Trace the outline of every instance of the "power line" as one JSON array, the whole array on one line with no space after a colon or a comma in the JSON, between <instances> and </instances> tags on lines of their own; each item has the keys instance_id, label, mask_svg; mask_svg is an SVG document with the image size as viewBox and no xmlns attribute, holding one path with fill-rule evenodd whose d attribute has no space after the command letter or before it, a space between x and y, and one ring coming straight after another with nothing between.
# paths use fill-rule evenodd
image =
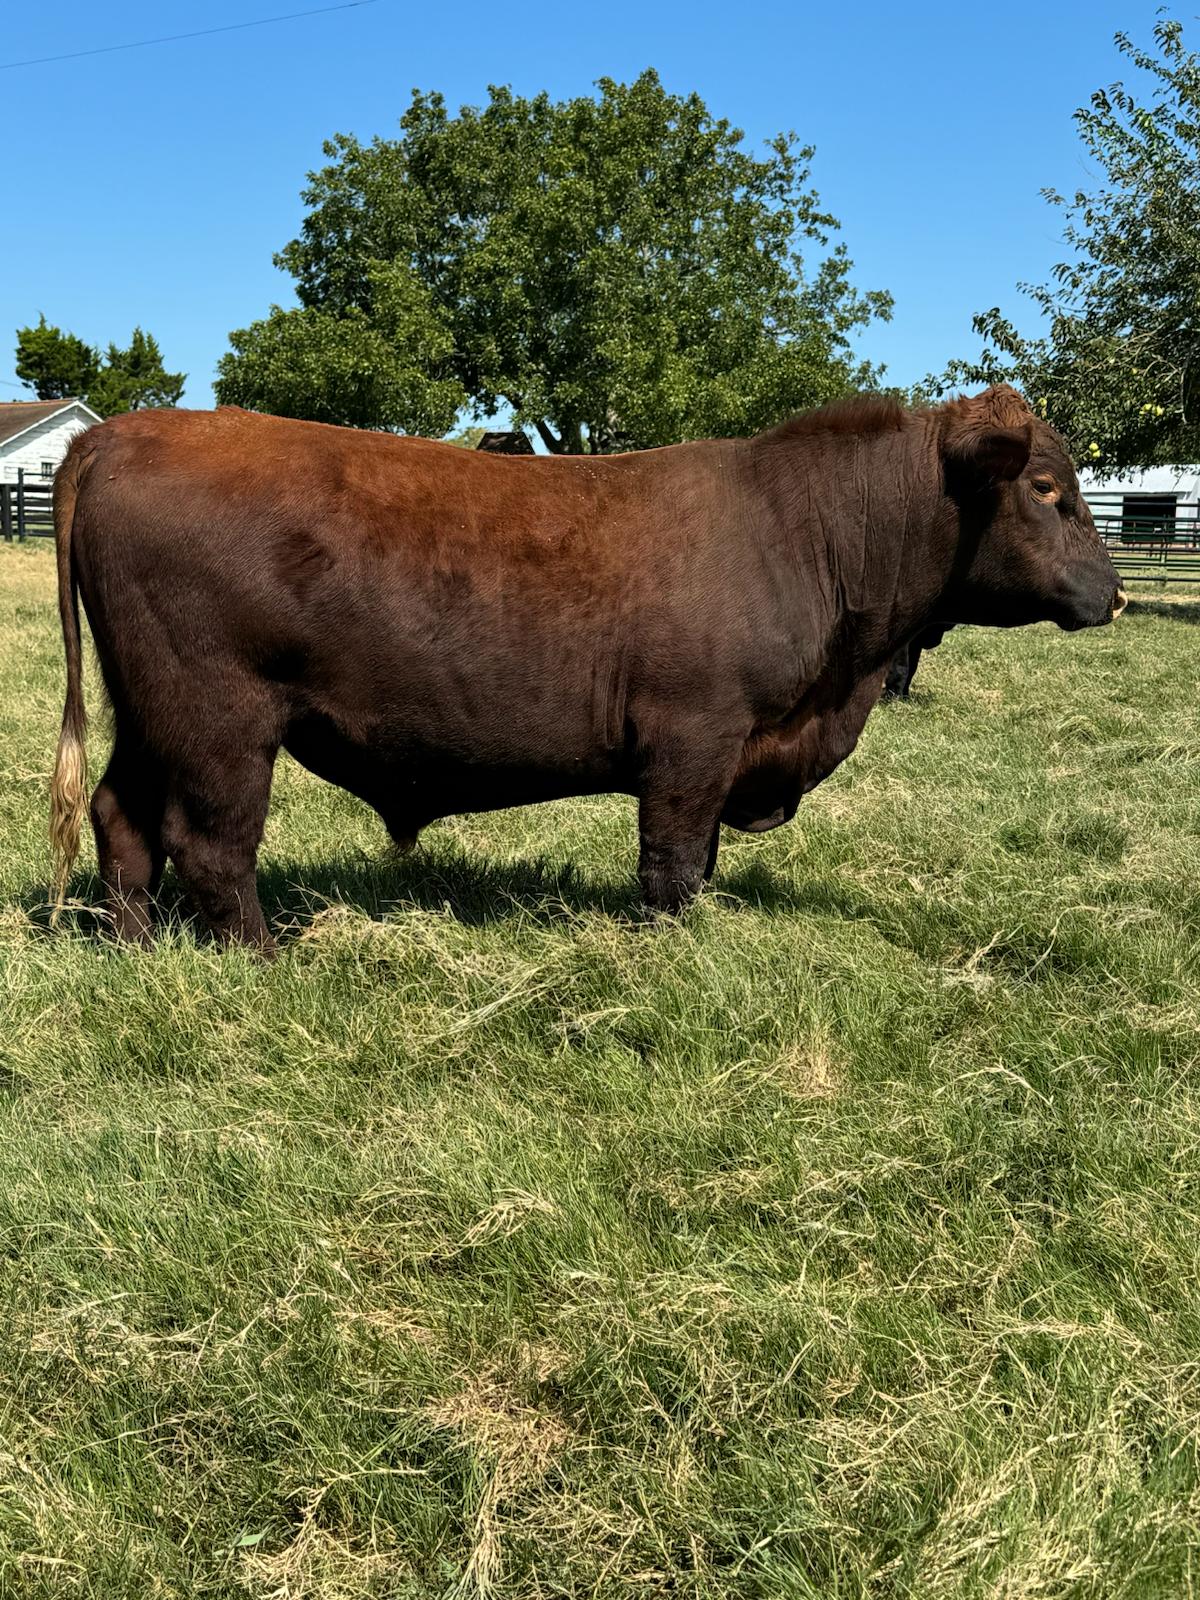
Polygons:
<instances>
[{"instance_id":1,"label":"power line","mask_svg":"<svg viewBox=\"0 0 1200 1600\"><path fill-rule=\"evenodd\" d=\"M0 63L0 71L30 66L54 63L107 53L134 49L169 42L174 42L252 28L375 4L378 0L343 0L343 3L298 12L267 17L250 21L171 35L94 48L45 57Z\"/></svg>"}]
</instances>

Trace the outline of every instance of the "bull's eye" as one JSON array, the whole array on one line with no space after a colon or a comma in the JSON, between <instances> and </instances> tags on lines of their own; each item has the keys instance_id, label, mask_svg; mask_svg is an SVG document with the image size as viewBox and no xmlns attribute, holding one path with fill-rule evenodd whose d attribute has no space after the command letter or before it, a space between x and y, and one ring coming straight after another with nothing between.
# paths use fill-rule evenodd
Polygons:
<instances>
[{"instance_id":1,"label":"bull's eye","mask_svg":"<svg viewBox=\"0 0 1200 1600\"><path fill-rule=\"evenodd\" d=\"M1053 479L1042 477L1032 479L1032 487L1035 493L1040 497L1048 499L1054 496L1057 491L1057 485Z\"/></svg>"}]
</instances>

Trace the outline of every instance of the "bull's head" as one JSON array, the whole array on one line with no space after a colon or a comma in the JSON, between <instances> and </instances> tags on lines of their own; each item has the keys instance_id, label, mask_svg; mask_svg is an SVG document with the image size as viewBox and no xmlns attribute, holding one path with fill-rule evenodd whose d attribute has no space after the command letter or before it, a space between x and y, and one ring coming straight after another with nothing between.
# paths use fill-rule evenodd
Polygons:
<instances>
[{"instance_id":1,"label":"bull's head","mask_svg":"<svg viewBox=\"0 0 1200 1600\"><path fill-rule=\"evenodd\" d=\"M956 621L1012 626L1047 619L1068 630L1108 623L1124 609L1125 595L1081 493L1077 475L1060 438L1048 424L1033 414L1016 391L1003 384L946 406L942 413L941 449L947 491L957 506L960 523L959 559L946 599Z\"/></svg>"}]
</instances>

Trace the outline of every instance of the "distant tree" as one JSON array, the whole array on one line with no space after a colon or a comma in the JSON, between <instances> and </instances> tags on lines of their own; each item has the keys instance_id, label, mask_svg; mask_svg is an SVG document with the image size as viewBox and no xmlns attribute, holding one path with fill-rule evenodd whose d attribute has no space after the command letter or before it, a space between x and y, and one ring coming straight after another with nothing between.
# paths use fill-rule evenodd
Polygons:
<instances>
[{"instance_id":1,"label":"distant tree","mask_svg":"<svg viewBox=\"0 0 1200 1600\"><path fill-rule=\"evenodd\" d=\"M89 392L89 402L101 415L108 416L131 410L174 406L178 404L186 379L185 373L166 373L157 341L139 327L133 330L130 344L125 350L110 342L103 366Z\"/></svg>"},{"instance_id":2,"label":"distant tree","mask_svg":"<svg viewBox=\"0 0 1200 1600\"><path fill-rule=\"evenodd\" d=\"M75 336L48 324L43 314L37 326L17 329L17 375L43 399L82 398L103 417L135 409L176 405L181 396L187 375L166 372L157 341L139 327L134 329L129 346L123 349L110 342L105 356Z\"/></svg>"},{"instance_id":3,"label":"distant tree","mask_svg":"<svg viewBox=\"0 0 1200 1600\"><path fill-rule=\"evenodd\" d=\"M83 341L48 323L42 313L37 325L17 329L16 375L42 399L61 399L87 396L98 374L100 363L98 353Z\"/></svg>"},{"instance_id":4,"label":"distant tree","mask_svg":"<svg viewBox=\"0 0 1200 1600\"><path fill-rule=\"evenodd\" d=\"M978 360L953 362L941 381L942 388L1002 380L1014 383L1064 433L1082 459L1117 472L1160 462L1200 460L1200 58L1184 48L1181 23L1162 16L1154 28L1156 51L1142 50L1122 32L1114 38L1118 50L1154 81L1148 104L1120 83L1096 92L1075 117L1087 154L1104 175L1098 187L1066 197L1047 189L1046 200L1063 209L1071 258L1055 268L1050 284L1022 287L1050 321L1046 335L1026 338L996 307L974 318L974 328L987 342Z\"/></svg>"},{"instance_id":5,"label":"distant tree","mask_svg":"<svg viewBox=\"0 0 1200 1600\"><path fill-rule=\"evenodd\" d=\"M231 335L232 350L219 362L218 399L264 410L397 430L445 433L463 408L478 418L509 412L513 427L535 430L550 452L594 452L705 435L742 434L877 379L876 370L851 358L851 334L892 307L887 293L855 291L844 246L838 245L811 269L800 256L803 243L825 246L836 225L807 184L812 150L781 134L758 159L728 121L714 119L698 96L673 96L650 70L629 85L601 79L598 94L561 102L493 87L488 105L451 115L440 95L415 92L397 139L362 143L342 134L325 146L332 163L310 177L302 232L275 259L295 277L300 309L280 311Z\"/></svg>"}]
</instances>

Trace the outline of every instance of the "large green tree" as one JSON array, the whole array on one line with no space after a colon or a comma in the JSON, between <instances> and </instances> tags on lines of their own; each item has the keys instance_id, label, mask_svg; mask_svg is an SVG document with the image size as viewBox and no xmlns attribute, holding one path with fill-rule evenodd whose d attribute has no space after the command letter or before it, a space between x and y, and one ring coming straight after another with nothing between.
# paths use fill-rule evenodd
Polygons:
<instances>
[{"instance_id":1,"label":"large green tree","mask_svg":"<svg viewBox=\"0 0 1200 1600\"><path fill-rule=\"evenodd\" d=\"M294 277L300 304L236 332L219 368L218 399L264 410L378 428L444 434L464 409L479 419L505 410L555 452L599 451L695 436L744 433L876 379L876 372L851 357L850 336L873 318L890 315L890 296L853 289L845 247L833 246L815 266L802 259L802 246L825 250L837 225L808 184L811 149L782 134L758 157L746 151L740 131L713 117L698 96L673 96L650 70L629 85L601 79L597 94L561 102L493 87L488 104L451 115L440 95L415 92L397 138L363 143L340 134L325 147L331 163L310 177L302 232L275 259Z\"/></svg>"},{"instance_id":2,"label":"large green tree","mask_svg":"<svg viewBox=\"0 0 1200 1600\"><path fill-rule=\"evenodd\" d=\"M187 375L166 372L158 342L139 327L134 328L128 348L111 343L104 354L76 336L48 323L42 314L37 325L17 329L16 374L42 399L84 398L102 417L148 407L174 406L179 402Z\"/></svg>"},{"instance_id":3,"label":"large green tree","mask_svg":"<svg viewBox=\"0 0 1200 1600\"><path fill-rule=\"evenodd\" d=\"M942 386L1004 380L1018 384L1068 438L1082 459L1114 472L1162 462L1200 461L1200 59L1185 48L1181 23L1162 16L1154 29L1155 48L1141 49L1120 32L1116 46L1145 77L1139 91L1119 83L1097 92L1075 116L1087 157L1103 176L1096 187L1067 197L1048 189L1044 196L1065 214L1064 235L1071 252L1046 285L1021 285L1046 317L1046 332L1027 337L996 307L974 318L974 327L987 341L979 360L952 363Z\"/></svg>"}]
</instances>

